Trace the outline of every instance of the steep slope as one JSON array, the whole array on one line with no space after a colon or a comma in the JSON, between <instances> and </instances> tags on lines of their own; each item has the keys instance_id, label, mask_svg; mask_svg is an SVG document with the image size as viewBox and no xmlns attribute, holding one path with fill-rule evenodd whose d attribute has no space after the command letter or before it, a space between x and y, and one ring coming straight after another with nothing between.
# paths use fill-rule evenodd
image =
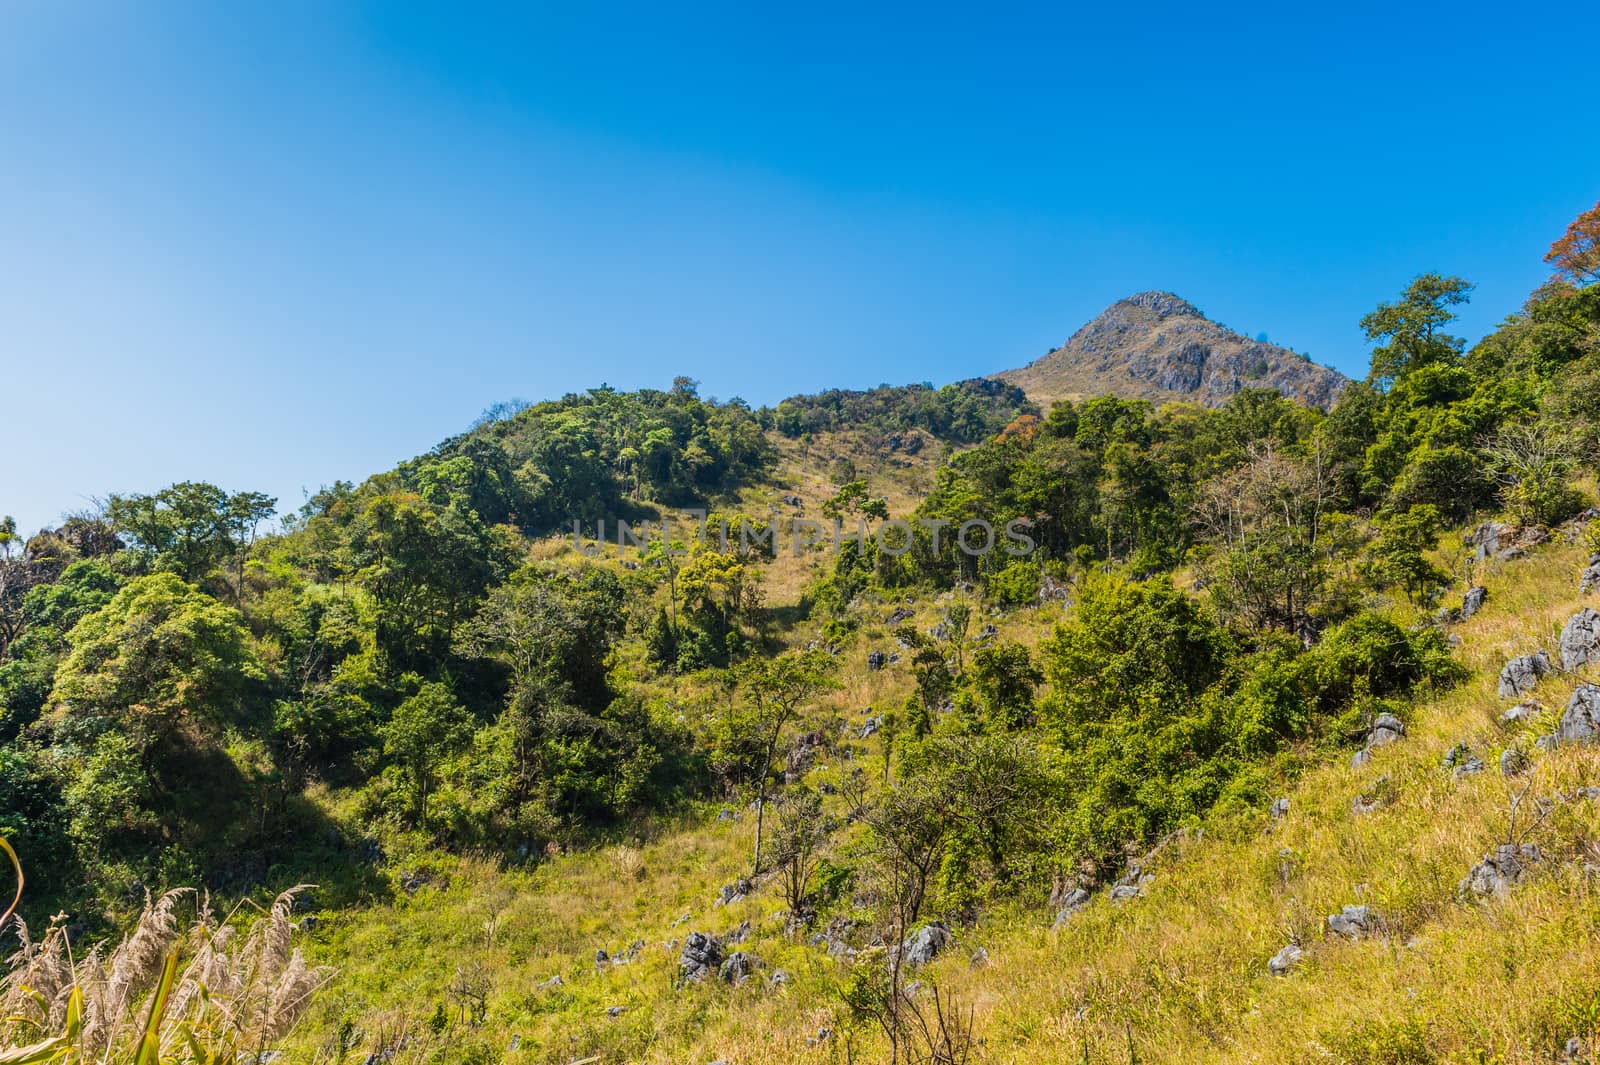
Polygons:
<instances>
[{"instance_id":1,"label":"steep slope","mask_svg":"<svg viewBox=\"0 0 1600 1065\"><path fill-rule=\"evenodd\" d=\"M1353 769L1347 755L1303 766L1280 818L1260 808L1218 815L1143 860L1150 879L1123 902L1102 891L1053 930L1049 910L1019 902L994 908L918 974L924 1007L937 987L972 1017L987 1062L1003 1065L1048 1061L1430 1063L1579 1061L1600 1045L1600 938L1595 935L1594 841L1600 833L1595 747L1536 751L1533 738L1552 729L1574 686L1595 676L1549 676L1533 694L1549 711L1505 725L1494 679L1507 658L1553 643L1567 617L1594 598L1574 594L1587 550L1561 542L1478 574L1490 591L1487 608L1454 629L1472 680L1412 709L1406 737ZM850 964L784 931L782 901L772 881L723 906L717 892L747 869L753 817L708 806L694 815L635 825L629 841L559 855L531 870L501 870L481 859L394 853L396 882L421 883L368 910L326 914L308 937L315 957L341 967L341 996L320 999L293 1050L307 1060L342 1018L359 1017L364 1051L406 1044L416 1060L495 1060L560 1063L587 1061L777 1063L889 1060L869 1023L852 1020L842 998ZM859 673L806 724L847 738L815 772L828 780L840 765L879 765L882 737L860 738L863 706L892 705L909 681L898 671ZM697 929L718 934L764 962L756 977L742 984L675 985L683 940ZM1460 894L1461 879L1509 835L1540 848L1537 866L1499 896ZM466 980L488 997L484 1023L429 1036L416 1019ZM997 618L1004 636L1028 639L1053 621L1058 607L1046 605ZM1327 916L1356 903L1370 907L1374 927L1349 939L1329 929ZM1444 758L1462 742L1487 765L1478 773L1453 773ZM1512 780L1497 772L1501 750L1527 751L1532 765ZM1285 977L1273 976L1267 960L1292 942L1302 953ZM930 604L918 604L916 625L938 616Z\"/></svg>"},{"instance_id":2,"label":"steep slope","mask_svg":"<svg viewBox=\"0 0 1600 1065\"><path fill-rule=\"evenodd\" d=\"M1280 818L1260 808L1218 815L1143 860L1151 879L1125 902L1101 892L1052 930L1050 911L1021 902L996 907L918 975L970 1011L989 1063L1035 1062L1551 1062L1570 1044L1600 1048L1600 938L1595 935L1593 866L1600 814L1587 789L1597 783L1595 747L1536 751L1533 738L1552 729L1580 676L1549 676L1533 694L1549 711L1505 725L1494 679L1507 658L1553 643L1567 617L1594 598L1574 594L1587 550L1563 542L1481 572L1489 605L1455 631L1472 680L1412 709L1406 737L1353 769L1347 755L1303 766ZM328 913L308 936L315 957L341 967L341 995L320 1000L295 1049L307 1058L342 1017L359 1016L369 1051L409 1039L419 1061L430 1046L461 1061L510 1045L507 1061L712 1062L752 1065L840 1060L849 1041L859 1061L889 1060L869 1024L852 1023L840 996L850 965L786 932L777 884L767 881L725 906L717 892L747 870L753 817L711 806L687 816L634 825L628 842L573 851L525 871L425 851L392 854L391 875L409 886L369 910ZM846 737L814 773L831 780L842 765L879 765L882 737L861 738L862 707L892 705L909 683L901 670L858 673L806 725ZM765 963L758 976L744 984L674 987L683 939L696 929L718 934ZM1482 898L1457 892L1469 870L1509 835L1540 848L1538 865L1502 895ZM416 1020L467 973L481 985L489 1003L484 1024L429 1038ZM996 617L1003 635L1030 641L1058 615L1054 604ZM1331 932L1326 916L1354 903L1370 907L1376 926L1356 939ZM1478 773L1452 773L1445 755L1462 742L1487 765ZM1531 766L1512 780L1500 777L1499 754L1509 747L1529 753ZM1267 960L1292 942L1302 953L1285 977L1273 976ZM917 605L915 625L938 617L931 604ZM881 642L889 632L873 622L865 635Z\"/></svg>"},{"instance_id":3,"label":"steep slope","mask_svg":"<svg viewBox=\"0 0 1600 1065\"><path fill-rule=\"evenodd\" d=\"M1150 290L1116 302L1077 331L1066 344L1025 367L996 374L997 379L1022 387L1031 399L1045 407L1061 399L1078 399L1110 394L1156 402L1186 400L1210 407L1220 406L1245 387L1270 388L1309 405L1330 408L1347 380L1343 375L1278 345L1252 340L1206 318L1197 308L1174 294Z\"/></svg>"}]
</instances>

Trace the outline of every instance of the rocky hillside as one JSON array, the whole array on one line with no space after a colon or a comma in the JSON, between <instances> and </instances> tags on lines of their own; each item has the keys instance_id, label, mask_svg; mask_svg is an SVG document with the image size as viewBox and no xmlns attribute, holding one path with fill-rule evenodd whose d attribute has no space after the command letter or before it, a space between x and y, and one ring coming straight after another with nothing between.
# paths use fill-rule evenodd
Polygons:
<instances>
[{"instance_id":1,"label":"rocky hillside","mask_svg":"<svg viewBox=\"0 0 1600 1065\"><path fill-rule=\"evenodd\" d=\"M1310 405L1330 408L1347 380L1343 375L1280 346L1247 338L1205 317L1196 307L1172 293L1149 291L1117 301L1076 332L1066 344L1025 367L994 375L1000 380L1022 387L1031 399L1045 407L1059 400L1111 394L1159 403L1182 399L1215 408L1246 387L1269 388Z\"/></svg>"}]
</instances>

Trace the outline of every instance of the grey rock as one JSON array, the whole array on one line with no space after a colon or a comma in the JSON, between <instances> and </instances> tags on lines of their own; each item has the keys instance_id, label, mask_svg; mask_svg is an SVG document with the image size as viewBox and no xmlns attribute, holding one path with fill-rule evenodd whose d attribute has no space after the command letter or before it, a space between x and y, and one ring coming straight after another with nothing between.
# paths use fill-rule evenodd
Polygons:
<instances>
[{"instance_id":1,"label":"grey rock","mask_svg":"<svg viewBox=\"0 0 1600 1065\"><path fill-rule=\"evenodd\" d=\"M1600 557L1596 557L1583 572L1580 579L1580 595L1588 593L1600 587Z\"/></svg>"},{"instance_id":2,"label":"grey rock","mask_svg":"<svg viewBox=\"0 0 1600 1065\"><path fill-rule=\"evenodd\" d=\"M884 668L887 661L887 657L885 653L878 651L873 651L868 654L866 664L869 671L878 671Z\"/></svg>"},{"instance_id":3,"label":"grey rock","mask_svg":"<svg viewBox=\"0 0 1600 1065\"><path fill-rule=\"evenodd\" d=\"M1474 586L1465 593L1462 606L1459 612L1459 617L1463 620L1470 619L1482 608L1488 597L1488 589L1482 586Z\"/></svg>"},{"instance_id":4,"label":"grey rock","mask_svg":"<svg viewBox=\"0 0 1600 1065\"><path fill-rule=\"evenodd\" d=\"M1353 939L1361 938L1377 931L1377 921L1367 905L1347 905L1342 908L1341 912L1328 916L1328 926L1331 932Z\"/></svg>"},{"instance_id":5,"label":"grey rock","mask_svg":"<svg viewBox=\"0 0 1600 1065\"><path fill-rule=\"evenodd\" d=\"M998 630L996 626L992 624L986 624L979 632L975 638L976 642L986 642L995 638L998 636Z\"/></svg>"},{"instance_id":6,"label":"grey rock","mask_svg":"<svg viewBox=\"0 0 1600 1065\"><path fill-rule=\"evenodd\" d=\"M1552 662L1547 652L1541 650L1531 654L1518 657L1508 662L1499 675L1498 690L1500 698L1516 698L1533 689L1542 677L1552 671Z\"/></svg>"},{"instance_id":7,"label":"grey rock","mask_svg":"<svg viewBox=\"0 0 1600 1065\"><path fill-rule=\"evenodd\" d=\"M1500 553L1504 547L1509 545L1515 531L1510 525L1496 521L1491 521L1483 524L1465 538L1467 545L1475 548L1474 558L1478 561L1483 561Z\"/></svg>"},{"instance_id":8,"label":"grey rock","mask_svg":"<svg viewBox=\"0 0 1600 1065\"><path fill-rule=\"evenodd\" d=\"M1298 945L1288 944L1270 959L1268 963L1269 972L1275 976L1286 976L1304 959L1304 952Z\"/></svg>"},{"instance_id":9,"label":"grey rock","mask_svg":"<svg viewBox=\"0 0 1600 1065\"><path fill-rule=\"evenodd\" d=\"M752 890L751 881L745 878L740 878L739 880L724 886L720 891L714 906L725 906L741 901L749 895Z\"/></svg>"},{"instance_id":10,"label":"grey rock","mask_svg":"<svg viewBox=\"0 0 1600 1065\"><path fill-rule=\"evenodd\" d=\"M928 964L951 944L953 937L948 927L941 922L935 921L924 926L905 940L901 945L902 957L905 964L913 967Z\"/></svg>"},{"instance_id":11,"label":"grey rock","mask_svg":"<svg viewBox=\"0 0 1600 1065\"><path fill-rule=\"evenodd\" d=\"M883 715L876 715L865 722L857 731L858 738L865 739L870 737L880 731L883 725Z\"/></svg>"},{"instance_id":12,"label":"grey rock","mask_svg":"<svg viewBox=\"0 0 1600 1065\"><path fill-rule=\"evenodd\" d=\"M707 973L716 971L723 961L722 944L713 936L697 931L689 934L681 951L679 965L681 982L700 982Z\"/></svg>"},{"instance_id":13,"label":"grey rock","mask_svg":"<svg viewBox=\"0 0 1600 1065\"><path fill-rule=\"evenodd\" d=\"M899 607L885 618L885 624L890 625L898 625L910 620L914 617L914 612L906 607Z\"/></svg>"},{"instance_id":14,"label":"grey rock","mask_svg":"<svg viewBox=\"0 0 1600 1065\"><path fill-rule=\"evenodd\" d=\"M1500 721L1502 725L1509 726L1531 719L1544 712L1544 706L1535 699L1525 699L1501 714Z\"/></svg>"},{"instance_id":15,"label":"grey rock","mask_svg":"<svg viewBox=\"0 0 1600 1065\"><path fill-rule=\"evenodd\" d=\"M1286 817L1290 810L1290 800L1286 797L1280 797L1273 802L1270 808L1270 815L1273 820L1280 820Z\"/></svg>"},{"instance_id":16,"label":"grey rock","mask_svg":"<svg viewBox=\"0 0 1600 1065\"><path fill-rule=\"evenodd\" d=\"M1070 586L1046 574L1041 580L1038 597L1043 602L1064 602L1070 598Z\"/></svg>"},{"instance_id":17,"label":"grey rock","mask_svg":"<svg viewBox=\"0 0 1600 1065\"><path fill-rule=\"evenodd\" d=\"M740 985L750 978L763 964L757 956L745 951L735 951L720 965L719 976L724 983Z\"/></svg>"},{"instance_id":18,"label":"grey rock","mask_svg":"<svg viewBox=\"0 0 1600 1065\"><path fill-rule=\"evenodd\" d=\"M1600 739L1600 686L1584 684L1575 689L1561 718L1555 737L1555 745L1588 744Z\"/></svg>"},{"instance_id":19,"label":"grey rock","mask_svg":"<svg viewBox=\"0 0 1600 1065\"><path fill-rule=\"evenodd\" d=\"M1077 887L1067 895L1056 915L1052 925L1053 929L1062 927L1073 914L1088 904L1093 896L1083 887Z\"/></svg>"},{"instance_id":20,"label":"grey rock","mask_svg":"<svg viewBox=\"0 0 1600 1065\"><path fill-rule=\"evenodd\" d=\"M987 965L989 961L989 955L987 949L980 946L971 956L969 965L973 968L978 968Z\"/></svg>"},{"instance_id":21,"label":"grey rock","mask_svg":"<svg viewBox=\"0 0 1600 1065\"><path fill-rule=\"evenodd\" d=\"M1574 671L1586 665L1600 662L1600 612L1586 607L1571 618L1563 630L1560 641L1560 652L1563 670Z\"/></svg>"},{"instance_id":22,"label":"grey rock","mask_svg":"<svg viewBox=\"0 0 1600 1065\"><path fill-rule=\"evenodd\" d=\"M1500 769L1503 776L1508 778L1516 776L1524 772L1531 767L1531 761L1525 753L1517 748L1507 748L1500 757Z\"/></svg>"},{"instance_id":23,"label":"grey rock","mask_svg":"<svg viewBox=\"0 0 1600 1065\"><path fill-rule=\"evenodd\" d=\"M1373 795L1359 795L1352 801L1352 813L1357 816L1363 816L1380 808L1383 804L1383 799Z\"/></svg>"},{"instance_id":24,"label":"grey rock","mask_svg":"<svg viewBox=\"0 0 1600 1065\"><path fill-rule=\"evenodd\" d=\"M1139 897L1142 893L1141 885L1136 884L1117 884L1109 891L1109 897L1115 902L1124 902Z\"/></svg>"},{"instance_id":25,"label":"grey rock","mask_svg":"<svg viewBox=\"0 0 1600 1065\"><path fill-rule=\"evenodd\" d=\"M1514 845L1510 843L1499 845L1493 853L1474 866L1458 887L1458 894L1463 897L1476 896L1504 896L1540 862L1542 857L1538 848L1531 844Z\"/></svg>"},{"instance_id":26,"label":"grey rock","mask_svg":"<svg viewBox=\"0 0 1600 1065\"><path fill-rule=\"evenodd\" d=\"M1484 772L1486 765L1479 757L1472 755L1460 764L1454 767L1453 776L1458 779Z\"/></svg>"},{"instance_id":27,"label":"grey rock","mask_svg":"<svg viewBox=\"0 0 1600 1065\"><path fill-rule=\"evenodd\" d=\"M786 986L792 982L792 976L785 970L780 968L773 971L770 975L768 979L769 986L777 988Z\"/></svg>"},{"instance_id":28,"label":"grey rock","mask_svg":"<svg viewBox=\"0 0 1600 1065\"><path fill-rule=\"evenodd\" d=\"M564 986L564 980L561 975L557 974L544 981L539 983L536 988L543 990L550 990Z\"/></svg>"},{"instance_id":29,"label":"grey rock","mask_svg":"<svg viewBox=\"0 0 1600 1065\"><path fill-rule=\"evenodd\" d=\"M1398 736L1404 736L1406 732L1405 725L1393 714L1385 712L1377 715L1372 726L1372 733L1385 732L1390 732Z\"/></svg>"},{"instance_id":30,"label":"grey rock","mask_svg":"<svg viewBox=\"0 0 1600 1065\"><path fill-rule=\"evenodd\" d=\"M607 1008L606 1013L609 1019L615 1019L627 1012L628 1007L615 1005Z\"/></svg>"},{"instance_id":31,"label":"grey rock","mask_svg":"<svg viewBox=\"0 0 1600 1065\"><path fill-rule=\"evenodd\" d=\"M1370 748L1363 748L1355 753L1352 757L1349 764L1352 769L1360 768L1370 762L1372 756Z\"/></svg>"}]
</instances>

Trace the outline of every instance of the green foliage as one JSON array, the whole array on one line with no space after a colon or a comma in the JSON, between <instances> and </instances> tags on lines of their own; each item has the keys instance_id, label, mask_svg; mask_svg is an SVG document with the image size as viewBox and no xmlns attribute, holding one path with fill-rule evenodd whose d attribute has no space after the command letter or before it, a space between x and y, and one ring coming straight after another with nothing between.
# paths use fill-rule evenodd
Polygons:
<instances>
[{"instance_id":1,"label":"green foliage","mask_svg":"<svg viewBox=\"0 0 1600 1065\"><path fill-rule=\"evenodd\" d=\"M1368 571L1379 586L1400 586L1414 604L1426 602L1449 581L1449 574L1437 567L1427 556L1437 545L1442 523L1438 509L1431 504L1418 504L1405 511L1393 514L1383 521L1378 538L1369 549Z\"/></svg>"},{"instance_id":2,"label":"green foliage","mask_svg":"<svg viewBox=\"0 0 1600 1065\"><path fill-rule=\"evenodd\" d=\"M1361 326L1368 339L1385 341L1373 351L1372 380L1386 384L1392 383L1421 368L1458 359L1464 342L1439 330L1456 316L1447 308L1468 302L1472 286L1459 278L1430 273L1414 278L1398 302L1383 305L1362 319Z\"/></svg>"},{"instance_id":3,"label":"green foliage","mask_svg":"<svg viewBox=\"0 0 1600 1065\"><path fill-rule=\"evenodd\" d=\"M131 541L133 549L150 569L172 571L188 582L197 582L209 575L214 568L245 549L254 537L257 526L275 513L276 500L257 492L229 494L211 484L200 482L180 482L151 495L111 496L106 515L117 530Z\"/></svg>"},{"instance_id":4,"label":"green foliage","mask_svg":"<svg viewBox=\"0 0 1600 1065\"><path fill-rule=\"evenodd\" d=\"M241 615L171 574L162 573L134 579L98 610L85 616L67 635L69 650L56 675L48 720L55 743L50 752L57 771L72 782L64 793L74 839L86 853L149 853L148 844L183 822L189 846L201 850L215 843L216 822L199 820L201 804L209 803L212 816L248 798L240 788L223 797L205 797L202 779L234 776L221 752L229 730L258 728L265 703L265 672L249 642Z\"/></svg>"},{"instance_id":5,"label":"green foliage","mask_svg":"<svg viewBox=\"0 0 1600 1065\"><path fill-rule=\"evenodd\" d=\"M763 420L785 436L798 437L840 428L863 429L884 437L921 428L938 439L963 444L976 443L994 436L1018 416L1036 411L1020 388L990 379L971 379L936 389L926 384L895 387L886 385L867 391L832 390L812 395L794 396L780 403L775 410L760 412Z\"/></svg>"},{"instance_id":6,"label":"green foliage","mask_svg":"<svg viewBox=\"0 0 1600 1065\"><path fill-rule=\"evenodd\" d=\"M382 729L383 750L405 778L410 799L409 814L414 823L420 824L426 821L428 798L435 785L438 765L462 749L471 738L472 720L466 709L459 704L448 687L441 682L421 683L415 694L401 702Z\"/></svg>"}]
</instances>

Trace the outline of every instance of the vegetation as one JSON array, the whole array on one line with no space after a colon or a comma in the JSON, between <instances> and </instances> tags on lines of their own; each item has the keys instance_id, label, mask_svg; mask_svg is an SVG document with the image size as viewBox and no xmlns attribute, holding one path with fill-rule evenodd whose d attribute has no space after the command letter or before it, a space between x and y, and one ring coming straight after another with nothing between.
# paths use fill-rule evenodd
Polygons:
<instances>
[{"instance_id":1,"label":"vegetation","mask_svg":"<svg viewBox=\"0 0 1600 1065\"><path fill-rule=\"evenodd\" d=\"M986 382L799 397L769 411L701 399L687 378L664 392L607 390L495 411L463 435L362 484L325 488L274 532L258 533L274 501L193 481L107 504L26 539L0 524L0 834L28 864L19 940L6 995L10 1060L154 1060L235 1061L279 1043L304 1060L795 1060L809 1038L847 1061L1266 1059L1291 1044L1339 1061L1548 1060L1562 1039L1594 1037L1599 972L1578 873L1553 872L1502 905L1537 931L1453 898L1464 869L1517 829L1497 788L1437 768L1447 749L1531 748L1531 737L1501 733L1492 675L1570 615L1600 430L1600 308L1590 211L1551 251L1554 280L1471 350L1446 331L1470 284L1426 273L1365 319L1373 369L1327 413L1251 388L1216 410L1103 397L1035 412L1015 389ZM871 474L811 467L789 438L847 428L874 439L922 432L956 447L915 509L897 514ZM639 521L685 504L708 509L725 536L676 525L630 552L573 543L569 521ZM719 933L748 919L744 983L681 981L676 950L690 930ZM1531 831L1575 869L1600 828L1582 805L1552 800ZM1385 917L1384 954L1320 937L1322 915L1361 896ZM1409 732L1375 780L1344 767L1378 722L1397 718ZM1530 771L1542 794L1581 783L1590 752L1562 747ZM1467 578L1490 587L1492 609L1455 629L1443 596ZM913 947L949 939L986 948L994 964L913 959ZM1271 984L1264 960L1293 941L1314 959L1293 979ZM187 887L257 900L221 921ZM1485 551L1461 534L1495 518L1505 542ZM798 551L807 505L828 521ZM1115 882L1126 905L1086 900Z\"/></svg>"}]
</instances>

